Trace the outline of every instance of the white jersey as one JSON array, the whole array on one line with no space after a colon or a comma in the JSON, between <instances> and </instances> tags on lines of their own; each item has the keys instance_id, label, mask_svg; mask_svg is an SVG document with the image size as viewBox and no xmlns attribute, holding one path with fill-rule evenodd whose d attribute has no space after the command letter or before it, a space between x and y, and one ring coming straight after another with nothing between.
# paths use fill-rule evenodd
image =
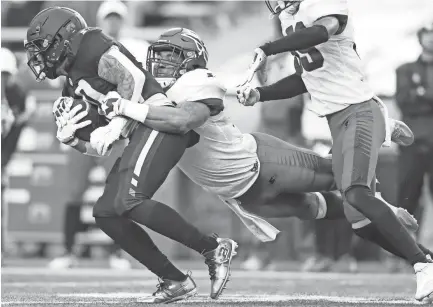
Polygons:
<instances>
[{"instance_id":1,"label":"white jersey","mask_svg":"<svg viewBox=\"0 0 433 307\"><path fill-rule=\"evenodd\" d=\"M306 87L311 96L311 103L308 107L312 111L321 116L337 112L351 105L363 102L372 98L374 94L368 84L362 69L362 63L356 51L356 46L354 42L354 32L353 23L348 11L347 0L304 0L300 5L299 11L293 16L285 12L280 13L280 18L284 36L289 32L304 27L312 26L314 22L322 17L330 15L348 15L347 25L335 34L326 42L304 52L296 52L303 68L302 77Z\"/></svg>"},{"instance_id":2,"label":"white jersey","mask_svg":"<svg viewBox=\"0 0 433 307\"><path fill-rule=\"evenodd\" d=\"M209 191L225 198L236 198L245 193L252 185L258 177L259 165L257 154L257 144L253 136L249 134L244 134L230 121L225 112L221 112L211 117L201 126L193 130L200 135L200 142L186 151L178 165L183 172L194 182ZM166 93L169 99L177 103L189 101L199 101L211 98L224 99L226 90L216 77L207 69L196 69L185 74L180 78L176 82Z\"/></svg>"}]
</instances>

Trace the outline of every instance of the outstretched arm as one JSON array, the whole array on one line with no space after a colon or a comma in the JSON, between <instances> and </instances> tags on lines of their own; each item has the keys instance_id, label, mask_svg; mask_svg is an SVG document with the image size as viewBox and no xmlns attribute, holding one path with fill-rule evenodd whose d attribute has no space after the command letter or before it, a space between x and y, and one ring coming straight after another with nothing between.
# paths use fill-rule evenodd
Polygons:
<instances>
[{"instance_id":1,"label":"outstretched arm","mask_svg":"<svg viewBox=\"0 0 433 307\"><path fill-rule=\"evenodd\" d=\"M268 101L275 100L292 98L299 95L307 92L307 90L301 76L298 74L293 74L270 85L256 88L259 93L259 101Z\"/></svg>"},{"instance_id":2,"label":"outstretched arm","mask_svg":"<svg viewBox=\"0 0 433 307\"><path fill-rule=\"evenodd\" d=\"M275 41L267 43L259 47L264 53L267 56L273 55L281 53L308 49L328 41L331 36L343 30L347 21L347 16L343 15L329 15L331 16L326 16L315 21L312 26L300 29L296 29L285 36Z\"/></svg>"},{"instance_id":3,"label":"outstretched arm","mask_svg":"<svg viewBox=\"0 0 433 307\"><path fill-rule=\"evenodd\" d=\"M222 104L221 99L207 99L203 101L189 101L178 104L177 107L157 106L133 103L129 101L121 101L122 105L119 109L122 114L128 117L143 123L153 129L165 132L180 134L184 134L191 130L203 125L211 115L211 111L208 105L214 103Z\"/></svg>"}]
</instances>

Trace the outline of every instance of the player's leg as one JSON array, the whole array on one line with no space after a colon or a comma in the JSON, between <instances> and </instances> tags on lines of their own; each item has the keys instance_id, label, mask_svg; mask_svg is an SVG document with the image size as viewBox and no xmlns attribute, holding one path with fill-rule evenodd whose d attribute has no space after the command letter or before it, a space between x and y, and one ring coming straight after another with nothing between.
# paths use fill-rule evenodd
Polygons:
<instances>
[{"instance_id":1,"label":"player's leg","mask_svg":"<svg viewBox=\"0 0 433 307\"><path fill-rule=\"evenodd\" d=\"M181 158L190 140L189 135L177 135L158 132L144 126L140 125L134 133L129 144L125 149L119 168L119 173L121 177L119 188L115 200L115 206L118 213L161 234L195 250L204 256L208 265L212 283L211 288L211 298L218 298L228 280L232 258L236 253L237 244L232 240L219 238L202 234L198 229L182 218L180 214L170 207L160 202L151 199L166 179L171 170Z\"/></svg>"},{"instance_id":2,"label":"player's leg","mask_svg":"<svg viewBox=\"0 0 433 307\"><path fill-rule=\"evenodd\" d=\"M120 158L119 158L107 178L103 195L99 198L93 209L93 213L96 223L100 228L106 234L125 251L142 264L162 280L169 280L178 281L174 288L184 287L185 293L179 293L178 300L190 295L194 295L196 293L194 281L183 273L169 261L167 257L159 250L145 230L127 218L119 216L115 209L114 202L117 193L121 178L119 171ZM171 284L167 283L162 287L164 289Z\"/></svg>"},{"instance_id":3,"label":"player's leg","mask_svg":"<svg viewBox=\"0 0 433 307\"><path fill-rule=\"evenodd\" d=\"M322 157L310 150L297 147L272 136L260 133L253 134L257 142L257 151L260 164L260 173L254 184L245 194L238 198L244 208L252 212L259 212L266 217L283 217L296 216L303 219L327 218L332 219L344 217L341 200L332 193L300 193L311 191L329 191L335 187L331 159ZM287 194L294 194L288 198Z\"/></svg>"},{"instance_id":4,"label":"player's leg","mask_svg":"<svg viewBox=\"0 0 433 307\"><path fill-rule=\"evenodd\" d=\"M420 250L414 239L399 221L390 208L381 200L375 197L374 192L370 188L373 179L378 158L378 154L385 137L385 121L378 104L373 100L359 104L351 106L328 117L330 127L334 142L333 151L333 166L337 184L342 191L344 199L353 207L367 217L387 240L415 267L416 271L430 268L425 254ZM428 295L433 292L433 283L430 289L426 284L418 283L417 298Z\"/></svg>"}]
</instances>

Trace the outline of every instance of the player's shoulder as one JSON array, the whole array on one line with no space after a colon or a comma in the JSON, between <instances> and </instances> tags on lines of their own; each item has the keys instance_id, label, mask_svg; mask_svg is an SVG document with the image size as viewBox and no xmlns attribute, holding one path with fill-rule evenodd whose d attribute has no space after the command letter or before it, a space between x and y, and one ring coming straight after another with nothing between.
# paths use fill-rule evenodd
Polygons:
<instances>
[{"instance_id":1,"label":"player's shoulder","mask_svg":"<svg viewBox=\"0 0 433 307\"><path fill-rule=\"evenodd\" d=\"M210 108L212 116L219 114L224 108L223 100L226 92L226 88L210 70L206 69L196 69L186 73L176 81L174 87L182 92L183 95L186 95L185 100L193 102L194 101L200 102L205 104Z\"/></svg>"},{"instance_id":2,"label":"player's shoulder","mask_svg":"<svg viewBox=\"0 0 433 307\"><path fill-rule=\"evenodd\" d=\"M84 29L80 31L71 39L70 46L71 55L75 58L74 66L78 64L79 66L86 67L92 64L97 64L99 58L114 44L112 39L103 34L101 29L97 28L93 28L89 27Z\"/></svg>"},{"instance_id":3,"label":"player's shoulder","mask_svg":"<svg viewBox=\"0 0 433 307\"><path fill-rule=\"evenodd\" d=\"M217 77L214 73L207 69L203 69L199 68L201 69L195 69L186 73L180 77L177 81L177 83L181 83L181 84L197 86L203 85L204 86L210 86L208 85L218 86L222 87L222 85Z\"/></svg>"}]
</instances>

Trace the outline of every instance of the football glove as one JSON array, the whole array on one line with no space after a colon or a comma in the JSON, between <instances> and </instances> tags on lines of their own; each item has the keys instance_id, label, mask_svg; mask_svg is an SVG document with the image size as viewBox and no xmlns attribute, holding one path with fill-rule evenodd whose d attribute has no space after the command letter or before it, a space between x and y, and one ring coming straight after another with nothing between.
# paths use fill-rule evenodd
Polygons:
<instances>
[{"instance_id":1,"label":"football glove","mask_svg":"<svg viewBox=\"0 0 433 307\"><path fill-rule=\"evenodd\" d=\"M70 108L74 99L70 97L59 97L55 102L53 108L53 113L55 117L56 121L57 128L57 132L56 136L59 141L67 145L71 145L76 140L75 135L76 131L91 124L91 120L87 120L79 123L78 122L82 119L89 113L86 110L79 112L82 108L81 104L76 106L71 110Z\"/></svg>"},{"instance_id":2,"label":"football glove","mask_svg":"<svg viewBox=\"0 0 433 307\"><path fill-rule=\"evenodd\" d=\"M98 128L93 131L90 136L90 141L91 147L95 149L99 155L104 156L109 152L114 142L119 139L121 135L122 129L117 126L112 127L109 123L108 125Z\"/></svg>"},{"instance_id":3,"label":"football glove","mask_svg":"<svg viewBox=\"0 0 433 307\"><path fill-rule=\"evenodd\" d=\"M251 82L256 72L263 67L265 62L266 62L267 57L266 55L261 48L256 48L254 51L254 56L253 61L248 70L246 76L245 81L241 84L238 86L245 86L246 84Z\"/></svg>"},{"instance_id":4,"label":"football glove","mask_svg":"<svg viewBox=\"0 0 433 307\"><path fill-rule=\"evenodd\" d=\"M108 92L106 96L102 99L101 104L101 110L104 116L105 115L110 120L114 118L115 116L119 115L123 115L124 107L124 101L118 92L114 91L110 91L112 92Z\"/></svg>"},{"instance_id":5,"label":"football glove","mask_svg":"<svg viewBox=\"0 0 433 307\"><path fill-rule=\"evenodd\" d=\"M237 95L238 102L245 106L251 106L255 105L259 100L260 102L260 93L256 88L252 88L250 84L246 84L245 86L240 87L237 91Z\"/></svg>"}]
</instances>

